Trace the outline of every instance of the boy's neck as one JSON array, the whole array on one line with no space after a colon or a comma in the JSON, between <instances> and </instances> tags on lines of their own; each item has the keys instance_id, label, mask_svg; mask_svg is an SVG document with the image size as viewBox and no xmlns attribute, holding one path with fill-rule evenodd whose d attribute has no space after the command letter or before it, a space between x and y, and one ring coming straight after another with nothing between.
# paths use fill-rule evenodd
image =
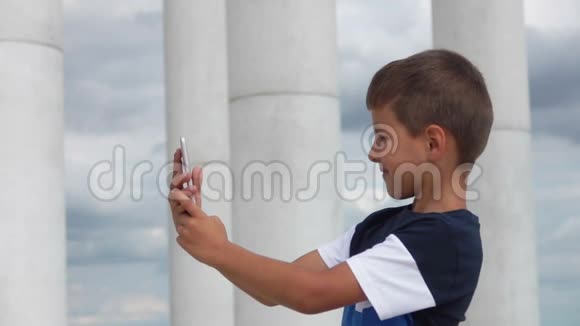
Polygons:
<instances>
[{"instance_id":1,"label":"boy's neck","mask_svg":"<svg viewBox=\"0 0 580 326\"><path fill-rule=\"evenodd\" d=\"M413 211L418 213L439 212L444 212L463 209L467 208L465 200L461 201L451 201L444 198L440 200L436 201L426 201L425 198L415 198L413 205ZM445 195L442 196L445 197Z\"/></svg>"},{"instance_id":2,"label":"boy's neck","mask_svg":"<svg viewBox=\"0 0 580 326\"><path fill-rule=\"evenodd\" d=\"M464 177L458 184L452 185L451 182L445 183L442 184L439 191L435 191L432 182L428 182L426 186L424 185L419 193L417 193L413 202L413 211L421 213L434 212L443 212L462 209L467 209L466 200L466 181Z\"/></svg>"}]
</instances>

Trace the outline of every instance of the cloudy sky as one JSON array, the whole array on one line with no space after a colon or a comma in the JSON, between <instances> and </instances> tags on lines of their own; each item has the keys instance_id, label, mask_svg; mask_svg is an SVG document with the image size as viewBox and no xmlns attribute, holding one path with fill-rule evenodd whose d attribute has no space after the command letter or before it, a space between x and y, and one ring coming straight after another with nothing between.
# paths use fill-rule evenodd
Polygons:
<instances>
[{"instance_id":1,"label":"cloudy sky","mask_svg":"<svg viewBox=\"0 0 580 326\"><path fill-rule=\"evenodd\" d=\"M166 202L158 194L156 181L149 177L144 180L143 194L137 195L128 188L120 189L120 197L113 201L99 201L87 190L87 174L97 162L111 159L114 146L122 143L126 166L135 166L146 160L155 166L162 166L165 158L165 133L161 0L65 0L65 77L66 161L69 319L71 326L84 325L168 325L167 216ZM580 276L580 215L574 209L580 197L580 129L576 126L580 121L580 18L580 4L573 0L544 1L527 0L525 13L528 47L532 118L534 185L539 261L542 325L579 326ZM390 61L431 47L430 2L425 0L369 1L338 0L337 10L343 149L353 157L365 158L358 145L360 130L368 124L368 116L364 109L364 94L370 78L379 67ZM365 198L345 207L347 224L361 219L368 212L385 204Z\"/></svg>"}]
</instances>

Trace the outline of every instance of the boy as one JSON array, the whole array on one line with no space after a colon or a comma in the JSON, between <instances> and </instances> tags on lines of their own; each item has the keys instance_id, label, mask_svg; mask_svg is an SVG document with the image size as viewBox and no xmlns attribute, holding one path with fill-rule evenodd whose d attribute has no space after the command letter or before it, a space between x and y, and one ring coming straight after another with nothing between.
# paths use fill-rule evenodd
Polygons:
<instances>
[{"instance_id":1,"label":"boy","mask_svg":"<svg viewBox=\"0 0 580 326\"><path fill-rule=\"evenodd\" d=\"M445 50L429 50L389 63L375 74L368 89L366 103L371 113L375 133L374 142L368 158L379 165L390 196L396 199L415 198L412 204L380 210L371 214L334 241L323 245L290 263L259 256L228 241L224 226L217 216L207 216L201 209L201 170L198 166L190 173L175 175L171 185L170 204L178 235L177 242L196 259L215 268L236 285L261 303L271 306L279 304L303 313L313 314L344 307L342 325L456 325L463 321L477 284L482 261L482 253L478 217L467 210L465 195L468 169L485 149L493 120L492 105L481 73L467 59L456 53ZM180 190L179 185L193 178L194 187ZM181 154L178 150L174 157L174 171L178 171ZM191 203L192 195L196 198L198 205ZM397 148L393 153L385 148Z\"/></svg>"}]
</instances>

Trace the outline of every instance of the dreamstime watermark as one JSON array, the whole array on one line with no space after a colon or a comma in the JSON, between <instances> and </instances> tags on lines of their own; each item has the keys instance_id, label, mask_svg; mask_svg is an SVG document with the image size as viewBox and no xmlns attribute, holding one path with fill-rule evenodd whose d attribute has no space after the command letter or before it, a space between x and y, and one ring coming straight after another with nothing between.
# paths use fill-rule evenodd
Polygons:
<instances>
[{"instance_id":1,"label":"dreamstime watermark","mask_svg":"<svg viewBox=\"0 0 580 326\"><path fill-rule=\"evenodd\" d=\"M415 164L407 162L400 164L381 179L378 164L367 160L352 160L348 158L346 152L336 152L330 159L290 164L279 160L267 161L254 160L234 169L225 161L210 161L203 164L204 183L202 192L204 200L217 201L231 201L237 198L246 201L257 199L264 201L280 200L284 202L314 200L321 197L321 190L327 199L330 191L334 191L338 197L345 201L357 201L370 192L374 200L384 200L389 196L385 183L393 188L391 192L394 198L402 198L412 185L412 192L421 196L422 180L431 180L430 195L436 200L441 199L443 188L447 191L452 190L456 196L471 200L479 199L479 192L465 189L465 184L470 187L482 174L482 168L475 164L464 164L457 167L453 172L450 185L443 182L438 166L430 163ZM169 161L157 167L150 161L145 160L129 166L126 160L126 149L119 144L113 148L111 160L100 160L92 166L87 177L88 188L93 197L103 201L115 201L128 190L132 200L138 201L143 199L147 180L153 180L158 194L167 199L172 176L174 163ZM386 155L396 155L399 139L393 127L374 124L365 129L360 138L363 151L374 157L382 157ZM108 185L103 182L104 177L109 177ZM471 178L471 182L466 180L467 173Z\"/></svg>"}]
</instances>

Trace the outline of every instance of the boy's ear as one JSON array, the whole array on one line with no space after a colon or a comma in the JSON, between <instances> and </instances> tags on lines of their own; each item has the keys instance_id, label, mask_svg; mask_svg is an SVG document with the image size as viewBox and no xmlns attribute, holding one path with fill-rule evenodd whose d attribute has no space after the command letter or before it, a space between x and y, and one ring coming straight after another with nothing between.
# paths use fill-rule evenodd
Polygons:
<instances>
[{"instance_id":1,"label":"boy's ear","mask_svg":"<svg viewBox=\"0 0 580 326\"><path fill-rule=\"evenodd\" d=\"M442 156L446 149L447 145L447 140L445 130L439 125L432 124L426 127L425 131L427 150L429 158L433 160L439 160Z\"/></svg>"}]
</instances>

